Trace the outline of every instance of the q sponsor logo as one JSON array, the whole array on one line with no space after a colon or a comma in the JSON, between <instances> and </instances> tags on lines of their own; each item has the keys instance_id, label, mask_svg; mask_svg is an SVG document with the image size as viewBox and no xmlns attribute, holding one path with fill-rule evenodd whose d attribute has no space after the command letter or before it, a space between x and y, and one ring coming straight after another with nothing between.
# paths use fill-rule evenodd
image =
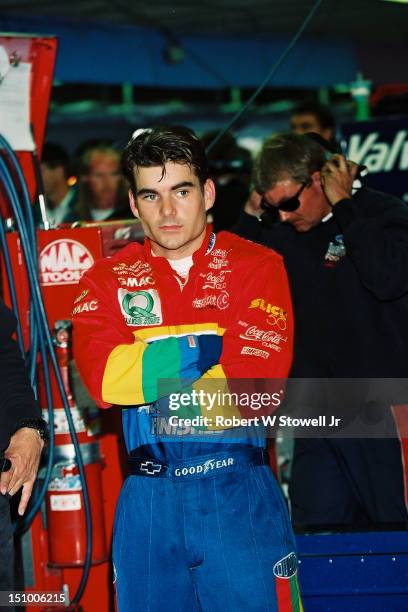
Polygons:
<instances>
[{"instance_id":1,"label":"q sponsor logo","mask_svg":"<svg viewBox=\"0 0 408 612\"><path fill-rule=\"evenodd\" d=\"M40 253L40 282L42 286L77 284L83 273L87 270L94 264L94 260L89 250L83 245L75 240L67 239L59 239L44 247Z\"/></svg>"},{"instance_id":2,"label":"q sponsor logo","mask_svg":"<svg viewBox=\"0 0 408 612\"><path fill-rule=\"evenodd\" d=\"M161 324L163 322L160 299L157 291L152 289L141 291L130 292L123 289L118 289L118 299L120 307L126 323L129 326L149 326Z\"/></svg>"}]
</instances>

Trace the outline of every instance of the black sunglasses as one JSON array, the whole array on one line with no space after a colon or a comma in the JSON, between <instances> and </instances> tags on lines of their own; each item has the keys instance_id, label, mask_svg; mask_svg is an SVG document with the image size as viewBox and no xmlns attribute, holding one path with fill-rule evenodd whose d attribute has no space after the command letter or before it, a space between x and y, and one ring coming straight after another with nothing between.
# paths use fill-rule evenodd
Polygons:
<instances>
[{"instance_id":1,"label":"black sunglasses","mask_svg":"<svg viewBox=\"0 0 408 612\"><path fill-rule=\"evenodd\" d=\"M279 205L275 206L268 203L263 198L261 204L261 208L264 210L269 211L272 209L276 210L274 211L293 212L298 209L301 203L299 198L301 194L307 185L307 182L303 182L301 186L297 193L293 196L281 202Z\"/></svg>"}]
</instances>

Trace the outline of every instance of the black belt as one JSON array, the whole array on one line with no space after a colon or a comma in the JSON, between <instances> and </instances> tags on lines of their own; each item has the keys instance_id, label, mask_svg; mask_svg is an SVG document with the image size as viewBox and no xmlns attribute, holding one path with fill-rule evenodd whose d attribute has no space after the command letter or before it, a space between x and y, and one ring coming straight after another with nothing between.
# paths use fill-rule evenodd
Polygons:
<instances>
[{"instance_id":1,"label":"black belt","mask_svg":"<svg viewBox=\"0 0 408 612\"><path fill-rule=\"evenodd\" d=\"M175 481L209 477L239 470L247 469L250 466L268 465L269 460L268 455L265 449L255 447L251 449L223 451L203 456L193 457L186 460L169 463L163 463L150 456L139 457L130 455L128 458L131 474L137 476L143 476L161 478L165 477Z\"/></svg>"}]
</instances>

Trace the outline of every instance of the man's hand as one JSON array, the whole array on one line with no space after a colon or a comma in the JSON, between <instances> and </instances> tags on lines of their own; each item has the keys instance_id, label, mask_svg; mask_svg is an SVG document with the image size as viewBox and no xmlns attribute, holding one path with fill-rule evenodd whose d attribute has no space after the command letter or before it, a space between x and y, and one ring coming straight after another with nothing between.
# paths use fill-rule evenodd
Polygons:
<instances>
[{"instance_id":1,"label":"man's hand","mask_svg":"<svg viewBox=\"0 0 408 612\"><path fill-rule=\"evenodd\" d=\"M342 155L336 154L324 165L320 173L321 182L323 190L330 204L334 206L340 201L344 199L350 199L352 195L352 188L353 182L358 172L359 165L346 160Z\"/></svg>"},{"instance_id":2,"label":"man's hand","mask_svg":"<svg viewBox=\"0 0 408 612\"><path fill-rule=\"evenodd\" d=\"M247 214L258 217L262 214L263 210L261 208L262 196L257 192L254 189L250 194L248 199L245 205L244 210Z\"/></svg>"},{"instance_id":3,"label":"man's hand","mask_svg":"<svg viewBox=\"0 0 408 612\"><path fill-rule=\"evenodd\" d=\"M10 443L4 454L12 463L10 470L1 474L0 483L0 491L3 495L7 493L11 496L18 492L22 486L23 490L18 510L19 515L23 515L25 511L31 495L38 469L40 458L44 443L37 430L23 427L15 432L11 438Z\"/></svg>"}]
</instances>

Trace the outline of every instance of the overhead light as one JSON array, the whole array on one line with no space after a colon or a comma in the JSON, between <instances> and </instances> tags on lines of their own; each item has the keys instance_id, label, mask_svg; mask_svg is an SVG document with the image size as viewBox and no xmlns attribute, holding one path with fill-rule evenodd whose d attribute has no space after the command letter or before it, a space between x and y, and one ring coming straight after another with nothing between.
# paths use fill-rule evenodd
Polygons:
<instances>
[{"instance_id":1,"label":"overhead light","mask_svg":"<svg viewBox=\"0 0 408 612\"><path fill-rule=\"evenodd\" d=\"M179 44L175 43L168 43L162 52L164 60L169 64L178 64L185 59L185 54L183 48Z\"/></svg>"},{"instance_id":2,"label":"overhead light","mask_svg":"<svg viewBox=\"0 0 408 612\"><path fill-rule=\"evenodd\" d=\"M382 0L384 1L396 3L408 4L408 0Z\"/></svg>"}]
</instances>

